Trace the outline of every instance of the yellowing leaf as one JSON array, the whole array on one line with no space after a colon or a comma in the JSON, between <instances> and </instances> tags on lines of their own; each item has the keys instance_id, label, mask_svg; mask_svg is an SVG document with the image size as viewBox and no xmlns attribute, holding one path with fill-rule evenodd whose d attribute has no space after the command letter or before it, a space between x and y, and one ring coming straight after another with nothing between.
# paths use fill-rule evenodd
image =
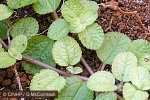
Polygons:
<instances>
[{"instance_id":1,"label":"yellowing leaf","mask_svg":"<svg viewBox=\"0 0 150 100\"><path fill-rule=\"evenodd\" d=\"M113 85L115 84L115 79L111 73L106 71L99 71L97 72L90 76L90 77L87 82L87 87L92 90L101 92L104 91L113 91L117 89L117 86Z\"/></svg>"},{"instance_id":2,"label":"yellowing leaf","mask_svg":"<svg viewBox=\"0 0 150 100\"><path fill-rule=\"evenodd\" d=\"M95 100L117 100L117 95L115 93L111 92L103 92L105 93L100 93L96 98Z\"/></svg>"},{"instance_id":3,"label":"yellowing leaf","mask_svg":"<svg viewBox=\"0 0 150 100\"><path fill-rule=\"evenodd\" d=\"M66 84L66 80L56 72L48 69L44 69L39 72L41 73L34 74L36 75L32 77L34 78L31 80L30 86L30 90L56 90L60 92L64 87Z\"/></svg>"},{"instance_id":4,"label":"yellowing leaf","mask_svg":"<svg viewBox=\"0 0 150 100\"><path fill-rule=\"evenodd\" d=\"M78 67L68 66L66 69L72 74L78 74L82 72L83 72L82 68Z\"/></svg>"},{"instance_id":5,"label":"yellowing leaf","mask_svg":"<svg viewBox=\"0 0 150 100\"><path fill-rule=\"evenodd\" d=\"M3 20L8 18L13 14L13 10L6 6L7 5L1 4L0 5L0 20Z\"/></svg>"},{"instance_id":6,"label":"yellowing leaf","mask_svg":"<svg viewBox=\"0 0 150 100\"><path fill-rule=\"evenodd\" d=\"M55 62L62 66L67 66L74 65L79 62L82 55L82 53L81 48L80 48L78 43L72 38L68 36L64 36L66 37L63 37L55 42L55 43L52 50L53 60L54 58Z\"/></svg>"},{"instance_id":7,"label":"yellowing leaf","mask_svg":"<svg viewBox=\"0 0 150 100\"><path fill-rule=\"evenodd\" d=\"M102 44L104 39L104 33L102 27L95 23L94 24L87 26L87 27L84 31L79 33L78 35L81 42L86 48L94 50L98 49Z\"/></svg>"},{"instance_id":8,"label":"yellowing leaf","mask_svg":"<svg viewBox=\"0 0 150 100\"><path fill-rule=\"evenodd\" d=\"M22 60L22 56L20 52L19 52L14 48L9 48L8 51L9 55L14 58L18 60Z\"/></svg>"},{"instance_id":9,"label":"yellowing leaf","mask_svg":"<svg viewBox=\"0 0 150 100\"><path fill-rule=\"evenodd\" d=\"M112 72L115 78L121 81L128 82L126 81L130 81L129 76L129 71L132 67L136 67L137 65L137 59L135 55L133 53L129 52L122 52L120 53L115 57L113 62L112 65Z\"/></svg>"}]
</instances>

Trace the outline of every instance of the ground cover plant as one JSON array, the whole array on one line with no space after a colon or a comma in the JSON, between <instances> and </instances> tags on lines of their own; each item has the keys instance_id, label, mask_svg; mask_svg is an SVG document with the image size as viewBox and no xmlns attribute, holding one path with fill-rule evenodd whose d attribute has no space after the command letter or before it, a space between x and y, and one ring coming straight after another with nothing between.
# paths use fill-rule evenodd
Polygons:
<instances>
[{"instance_id":1,"label":"ground cover plant","mask_svg":"<svg viewBox=\"0 0 150 100\"><path fill-rule=\"evenodd\" d=\"M11 0L6 0L6 3L0 5L0 19L1 23L0 30L0 67L1 69L10 67L11 65L14 68L16 76L18 77L17 66L21 66L26 73L33 75L29 87L30 90L58 90L58 97L54 100L115 100L119 99L132 100L148 100L149 96L150 84L150 44L147 39L150 33L149 29L143 25L139 15L135 12L126 12L122 10L116 5L118 3L113 0L109 2L99 4L95 1L85 0L68 0L64 1L58 0ZM98 19L99 15L98 11L100 6L105 9L109 8L110 9L116 10L120 13L125 14L134 15L137 20L139 24L145 32L145 36L141 39L131 40L127 35L117 31L107 32L98 24L96 20ZM35 18L31 16L25 17L13 22L10 19L13 13L17 10L27 6L32 6L33 10L40 16L51 13L51 19L53 19L49 25L48 29L44 30L44 32L39 33L40 26L38 22ZM101 66L95 71L92 70L92 66L89 66L83 56L85 50L89 50L94 51L101 62ZM82 74L85 69L77 64L81 61L86 69L90 74L89 76L83 76ZM20 80L17 80L19 90L23 91L22 86ZM111 30L111 22L107 29L107 30ZM108 70L105 69L106 65L110 69ZM60 10L61 11L57 14L56 10Z\"/></svg>"}]
</instances>

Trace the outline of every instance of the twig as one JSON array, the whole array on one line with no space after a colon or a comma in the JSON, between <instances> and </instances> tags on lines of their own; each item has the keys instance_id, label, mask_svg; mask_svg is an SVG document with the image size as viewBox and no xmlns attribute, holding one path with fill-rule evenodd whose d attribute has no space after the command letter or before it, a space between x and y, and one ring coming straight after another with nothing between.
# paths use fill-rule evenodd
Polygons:
<instances>
[{"instance_id":1,"label":"twig","mask_svg":"<svg viewBox=\"0 0 150 100\"><path fill-rule=\"evenodd\" d=\"M81 61L86 68L92 76L93 72L94 73L93 71L87 63L83 57L82 56Z\"/></svg>"},{"instance_id":2,"label":"twig","mask_svg":"<svg viewBox=\"0 0 150 100\"><path fill-rule=\"evenodd\" d=\"M104 31L107 32L105 31L111 30L112 32L112 24L114 17L111 18L108 28Z\"/></svg>"},{"instance_id":3,"label":"twig","mask_svg":"<svg viewBox=\"0 0 150 100\"><path fill-rule=\"evenodd\" d=\"M106 65L107 64L102 63L104 64L101 64L97 70L98 71L103 71Z\"/></svg>"},{"instance_id":4,"label":"twig","mask_svg":"<svg viewBox=\"0 0 150 100\"><path fill-rule=\"evenodd\" d=\"M56 12L57 11L52 12L51 14L54 20L58 19L59 18Z\"/></svg>"},{"instance_id":5,"label":"twig","mask_svg":"<svg viewBox=\"0 0 150 100\"><path fill-rule=\"evenodd\" d=\"M7 31L7 36L8 42L8 46L9 48L11 44L10 43L10 34L9 34L11 29L10 27Z\"/></svg>"}]
</instances>

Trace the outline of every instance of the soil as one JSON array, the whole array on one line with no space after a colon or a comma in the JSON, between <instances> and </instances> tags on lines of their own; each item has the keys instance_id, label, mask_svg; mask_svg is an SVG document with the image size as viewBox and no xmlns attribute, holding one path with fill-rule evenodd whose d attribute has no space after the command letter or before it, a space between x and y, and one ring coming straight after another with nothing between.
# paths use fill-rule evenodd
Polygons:
<instances>
[{"instance_id":1,"label":"soil","mask_svg":"<svg viewBox=\"0 0 150 100\"><path fill-rule=\"evenodd\" d=\"M127 15L123 14L117 15L116 11L108 8L109 9L105 9L102 7L100 7L98 11L98 14L99 16L96 22L103 28L104 32L108 32L115 31L121 32L124 34L125 34L130 37L130 39L134 40L144 38L145 34L145 32L139 24L136 17L133 15ZM119 6L122 10L127 11L136 11L141 17L143 23L150 31L150 0L117 0L115 4ZM21 18L26 17L28 16L36 18L39 23L40 27L39 33L47 34L46 33L48 32L46 31L52 22L53 20L50 14L42 15L36 14L31 5L17 10L15 10L15 12L11 18L10 18L12 22L14 22ZM10 68L2 69L0 71L0 90L18 90L19 88L16 79L15 73L13 67L8 67ZM78 42L79 42L83 52L83 59L84 57L86 61L93 70L95 72L101 66L101 62L98 58L95 52L96 51L88 50L84 47L82 45L78 39L76 35L71 34L71 36L75 37ZM18 74L20 78L23 89L24 90L28 90L30 82L33 76L34 75L27 74L20 65L17 68ZM80 75L89 77L90 75L88 71L86 70L81 62L80 62L76 65L82 67L84 71L84 72ZM108 0L94 0L98 3L104 3ZM111 70L109 65L106 65L105 70ZM4 5L6 1L4 0L0 0L0 3L4 3ZM150 36L147 36L146 40L150 41ZM64 68L61 68L58 66L61 70L64 70ZM61 16L60 13L61 12L58 12L59 16Z\"/></svg>"}]
</instances>

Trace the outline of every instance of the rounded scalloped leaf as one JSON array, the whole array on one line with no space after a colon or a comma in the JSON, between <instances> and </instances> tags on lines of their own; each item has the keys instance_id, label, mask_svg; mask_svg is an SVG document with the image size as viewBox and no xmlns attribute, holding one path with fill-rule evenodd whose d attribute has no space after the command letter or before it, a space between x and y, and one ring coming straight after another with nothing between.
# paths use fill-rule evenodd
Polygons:
<instances>
[{"instance_id":1,"label":"rounded scalloped leaf","mask_svg":"<svg viewBox=\"0 0 150 100\"><path fill-rule=\"evenodd\" d=\"M28 39L33 36L37 34L39 29L39 26L37 21L35 21L37 20L32 17L25 17L27 18L22 18L18 21L13 24L12 29L10 32L10 34L14 37L18 36L19 35L23 35L27 36Z\"/></svg>"},{"instance_id":2,"label":"rounded scalloped leaf","mask_svg":"<svg viewBox=\"0 0 150 100\"><path fill-rule=\"evenodd\" d=\"M97 10L98 9L92 8L94 9L90 9L91 8L90 5L91 7L90 3L92 2L87 1L87 5L86 8L82 2L79 0L69 0L67 1L66 1L62 7L61 12L64 18L68 23L69 21L70 27L70 32L74 33L78 33L84 30L87 26L92 24L97 18L98 17ZM89 9L86 9L88 8L87 6L89 6Z\"/></svg>"},{"instance_id":3,"label":"rounded scalloped leaf","mask_svg":"<svg viewBox=\"0 0 150 100\"><path fill-rule=\"evenodd\" d=\"M86 83L82 82L82 80L76 77L67 77L66 80L66 85L64 89L58 94L58 98L55 100L93 100L94 96L94 92L87 88Z\"/></svg>"},{"instance_id":4,"label":"rounded scalloped leaf","mask_svg":"<svg viewBox=\"0 0 150 100\"><path fill-rule=\"evenodd\" d=\"M15 48L17 51L21 53L26 49L27 45L27 37L24 35L19 35L14 38L13 39L11 42L11 48Z\"/></svg>"},{"instance_id":5,"label":"rounded scalloped leaf","mask_svg":"<svg viewBox=\"0 0 150 100\"><path fill-rule=\"evenodd\" d=\"M0 68L6 68L15 64L16 63L16 59L11 57L7 52L1 52L0 55Z\"/></svg>"},{"instance_id":6,"label":"rounded scalloped leaf","mask_svg":"<svg viewBox=\"0 0 150 100\"><path fill-rule=\"evenodd\" d=\"M114 59L117 54L123 52L123 51L127 51L130 43L131 43L131 40L128 38L130 37L128 37L122 33L116 32L108 32L110 33L106 33L104 37L104 41L102 45L96 52L100 60L104 63L108 64L112 64L112 63Z\"/></svg>"},{"instance_id":7,"label":"rounded scalloped leaf","mask_svg":"<svg viewBox=\"0 0 150 100\"><path fill-rule=\"evenodd\" d=\"M48 69L44 69L39 72L41 73L34 74L36 75L32 77L34 78L31 80L30 86L30 90L57 90L59 92L63 89L66 84L66 80L56 72Z\"/></svg>"},{"instance_id":8,"label":"rounded scalloped leaf","mask_svg":"<svg viewBox=\"0 0 150 100\"><path fill-rule=\"evenodd\" d=\"M117 86L113 85L115 84L115 79L111 73L106 71L99 71L97 72L90 76L90 77L87 82L87 87L92 90L101 92L106 91L113 91L117 89Z\"/></svg>"},{"instance_id":9,"label":"rounded scalloped leaf","mask_svg":"<svg viewBox=\"0 0 150 100\"><path fill-rule=\"evenodd\" d=\"M0 12L0 20L3 20L8 18L13 14L13 10L11 9L7 6L3 4L0 4L0 9L1 7Z\"/></svg>"},{"instance_id":10,"label":"rounded scalloped leaf","mask_svg":"<svg viewBox=\"0 0 150 100\"><path fill-rule=\"evenodd\" d=\"M150 53L148 54L149 53L145 53L139 57L138 60L138 65L147 69L150 71Z\"/></svg>"},{"instance_id":11,"label":"rounded scalloped leaf","mask_svg":"<svg viewBox=\"0 0 150 100\"><path fill-rule=\"evenodd\" d=\"M61 1L62 0L37 0L37 2L33 4L33 7L36 12L40 14L45 14L50 13L56 10L59 5Z\"/></svg>"},{"instance_id":12,"label":"rounded scalloped leaf","mask_svg":"<svg viewBox=\"0 0 150 100\"><path fill-rule=\"evenodd\" d=\"M87 27L84 31L79 33L78 35L81 42L86 48L94 50L98 49L102 44L104 39L104 33L102 28L97 23L93 23L92 25L87 26Z\"/></svg>"},{"instance_id":13,"label":"rounded scalloped leaf","mask_svg":"<svg viewBox=\"0 0 150 100\"><path fill-rule=\"evenodd\" d=\"M50 38L54 40L57 40L63 37L64 36L66 36L69 32L69 26L67 22L63 19L58 19L54 21L50 26L48 30L48 34L47 32L48 35L46 35Z\"/></svg>"},{"instance_id":14,"label":"rounded scalloped leaf","mask_svg":"<svg viewBox=\"0 0 150 100\"><path fill-rule=\"evenodd\" d=\"M56 41L53 47L52 52L53 58L56 62L57 63L62 66L67 66L74 65L79 62L81 57L82 57L82 53L81 48L80 48L78 43L72 38L68 36L66 36Z\"/></svg>"},{"instance_id":15,"label":"rounded scalloped leaf","mask_svg":"<svg viewBox=\"0 0 150 100\"><path fill-rule=\"evenodd\" d=\"M22 60L22 56L20 52L19 52L14 48L9 48L8 51L9 55L14 58L18 60Z\"/></svg>"},{"instance_id":16,"label":"rounded scalloped leaf","mask_svg":"<svg viewBox=\"0 0 150 100\"><path fill-rule=\"evenodd\" d=\"M53 67L57 66L56 65L55 61L53 59L52 54L52 50L54 42L54 41L49 38L46 36L41 35L37 35L32 37L28 40L28 44L26 49L23 54L29 57L37 60L47 64ZM29 63L25 62L21 65L23 66L27 73L34 74L39 72L42 68L36 65Z\"/></svg>"},{"instance_id":17,"label":"rounded scalloped leaf","mask_svg":"<svg viewBox=\"0 0 150 100\"><path fill-rule=\"evenodd\" d=\"M111 92L104 92L106 93L101 93L97 96L95 100L117 100L117 95L115 93Z\"/></svg>"},{"instance_id":18,"label":"rounded scalloped leaf","mask_svg":"<svg viewBox=\"0 0 150 100\"><path fill-rule=\"evenodd\" d=\"M137 66L139 67L134 67L129 70L129 76L132 83L133 84L139 89L145 90L149 90L150 88L150 75L149 71L145 68L141 67Z\"/></svg>"},{"instance_id":19,"label":"rounded scalloped leaf","mask_svg":"<svg viewBox=\"0 0 150 100\"><path fill-rule=\"evenodd\" d=\"M79 67L67 66L69 67L65 68L72 74L78 74L84 71L83 70L81 67Z\"/></svg>"},{"instance_id":20,"label":"rounded scalloped leaf","mask_svg":"<svg viewBox=\"0 0 150 100\"><path fill-rule=\"evenodd\" d=\"M129 83L125 83L123 89L123 96L125 99L126 100L146 100L148 97L149 96L147 92L139 90L136 89L133 85Z\"/></svg>"},{"instance_id":21,"label":"rounded scalloped leaf","mask_svg":"<svg viewBox=\"0 0 150 100\"><path fill-rule=\"evenodd\" d=\"M6 0L9 7L15 9L17 9L31 4L37 2L37 0Z\"/></svg>"},{"instance_id":22,"label":"rounded scalloped leaf","mask_svg":"<svg viewBox=\"0 0 150 100\"><path fill-rule=\"evenodd\" d=\"M112 64L112 72L115 78L121 81L123 80L125 82L130 81L129 76L129 71L132 67L136 67L137 65L137 59L135 55L133 53L129 52L122 52L118 54L114 59L114 60Z\"/></svg>"}]
</instances>

